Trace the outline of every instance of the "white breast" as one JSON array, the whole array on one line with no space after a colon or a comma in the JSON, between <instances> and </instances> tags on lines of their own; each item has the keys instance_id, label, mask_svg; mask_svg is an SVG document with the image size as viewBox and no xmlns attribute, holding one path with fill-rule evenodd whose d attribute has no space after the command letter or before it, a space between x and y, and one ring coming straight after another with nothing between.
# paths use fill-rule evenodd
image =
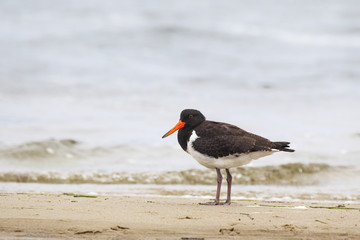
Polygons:
<instances>
[{"instance_id":1,"label":"white breast","mask_svg":"<svg viewBox=\"0 0 360 240\"><path fill-rule=\"evenodd\" d=\"M193 142L198 138L199 138L194 129L187 144L187 152L196 160L202 165L208 168L214 169L216 168L223 169L237 167L250 163L251 161L265 156L270 155L276 151L260 151L240 154L236 154L223 157L219 158L215 158L201 153L195 150L193 146Z\"/></svg>"}]
</instances>

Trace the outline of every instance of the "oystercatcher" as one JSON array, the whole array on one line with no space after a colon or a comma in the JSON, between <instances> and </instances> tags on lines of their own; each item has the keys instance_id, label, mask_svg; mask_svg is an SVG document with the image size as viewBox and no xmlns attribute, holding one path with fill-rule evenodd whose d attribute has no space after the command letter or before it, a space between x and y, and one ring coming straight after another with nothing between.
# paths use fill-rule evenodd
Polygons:
<instances>
[{"instance_id":1,"label":"oystercatcher","mask_svg":"<svg viewBox=\"0 0 360 240\"><path fill-rule=\"evenodd\" d=\"M291 152L295 151L289 148L289 142L273 142L263 137L253 134L233 125L225 123L206 120L204 115L200 111L192 109L184 109L181 113L179 122L169 131L161 138L164 138L178 130L178 141L183 150L190 154L194 158L202 165L208 168L216 170L217 176L217 190L215 202L199 203L202 205L230 205L231 201L231 193L232 177L229 170L230 168L237 167L247 164L253 160L266 156L278 151ZM227 176L227 200L221 204L219 199L222 181L222 175L219 169L225 169Z\"/></svg>"}]
</instances>

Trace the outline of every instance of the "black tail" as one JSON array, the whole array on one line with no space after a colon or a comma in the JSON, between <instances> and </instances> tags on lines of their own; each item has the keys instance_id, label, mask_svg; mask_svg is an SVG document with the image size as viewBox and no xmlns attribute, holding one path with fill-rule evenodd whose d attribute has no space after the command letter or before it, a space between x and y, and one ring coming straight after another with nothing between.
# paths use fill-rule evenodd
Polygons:
<instances>
[{"instance_id":1,"label":"black tail","mask_svg":"<svg viewBox=\"0 0 360 240\"><path fill-rule=\"evenodd\" d=\"M289 147L290 142L273 142L272 144L272 148L275 149L280 150L278 151L293 152L296 150L290 149L289 150L290 145Z\"/></svg>"}]
</instances>

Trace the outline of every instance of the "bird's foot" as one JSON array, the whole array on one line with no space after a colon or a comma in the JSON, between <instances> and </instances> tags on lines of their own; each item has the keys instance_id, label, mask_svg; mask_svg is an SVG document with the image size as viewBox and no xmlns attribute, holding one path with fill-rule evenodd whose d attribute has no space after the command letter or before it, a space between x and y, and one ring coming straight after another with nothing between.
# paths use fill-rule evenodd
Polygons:
<instances>
[{"instance_id":1,"label":"bird's foot","mask_svg":"<svg viewBox=\"0 0 360 240\"><path fill-rule=\"evenodd\" d=\"M221 203L221 205L230 205L231 203L231 201L229 200L224 201L226 202Z\"/></svg>"},{"instance_id":2,"label":"bird's foot","mask_svg":"<svg viewBox=\"0 0 360 240\"><path fill-rule=\"evenodd\" d=\"M199 205L230 205L231 203L231 202L227 200L228 201L223 202L215 201L213 202L199 203Z\"/></svg>"}]
</instances>

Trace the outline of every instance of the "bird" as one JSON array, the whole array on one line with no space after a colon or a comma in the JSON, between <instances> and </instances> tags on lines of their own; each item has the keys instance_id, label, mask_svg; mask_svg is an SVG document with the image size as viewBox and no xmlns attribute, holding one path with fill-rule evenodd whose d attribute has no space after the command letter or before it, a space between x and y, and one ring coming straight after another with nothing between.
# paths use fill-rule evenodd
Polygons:
<instances>
[{"instance_id":1,"label":"bird","mask_svg":"<svg viewBox=\"0 0 360 240\"><path fill-rule=\"evenodd\" d=\"M231 205L231 198L232 176L229 169L241 166L249 163L253 160L281 151L286 152L295 152L289 147L290 142L284 141L279 141L273 142L268 139L244 130L234 125L226 123L206 120L205 116L198 110L192 109L185 109L181 112L179 121L175 126L162 136L164 139L178 130L177 138L179 143L183 150L189 154L202 165L208 168L216 170L217 176L217 189L215 202L198 203L202 205ZM222 182L223 178L220 169L225 169L227 180L227 198L225 202L220 202L220 195Z\"/></svg>"}]
</instances>

